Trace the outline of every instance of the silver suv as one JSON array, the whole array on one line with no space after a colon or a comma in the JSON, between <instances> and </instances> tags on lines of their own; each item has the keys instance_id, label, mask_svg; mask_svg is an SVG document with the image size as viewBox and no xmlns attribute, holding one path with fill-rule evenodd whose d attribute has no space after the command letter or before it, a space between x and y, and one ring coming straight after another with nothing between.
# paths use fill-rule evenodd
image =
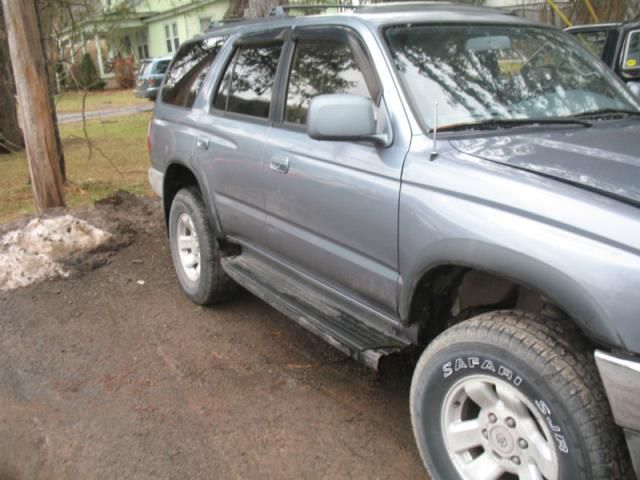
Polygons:
<instances>
[{"instance_id":1,"label":"silver suv","mask_svg":"<svg viewBox=\"0 0 640 480\"><path fill-rule=\"evenodd\" d=\"M151 185L162 196L176 275L187 296L200 305L227 300L241 285L346 354L376 369L391 353L420 352L409 399L413 428L421 456L433 479L632 479L640 464L640 104L613 72L565 33L493 10L450 5L413 3L362 8L350 14L292 18L280 17L219 27L182 45L168 70L150 127Z\"/></svg>"}]
</instances>

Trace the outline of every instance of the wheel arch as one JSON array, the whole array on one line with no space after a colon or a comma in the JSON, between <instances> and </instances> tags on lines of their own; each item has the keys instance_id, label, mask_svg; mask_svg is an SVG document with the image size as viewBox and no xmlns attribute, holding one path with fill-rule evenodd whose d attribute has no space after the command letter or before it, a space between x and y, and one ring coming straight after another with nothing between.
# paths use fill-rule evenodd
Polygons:
<instances>
[{"instance_id":1,"label":"wheel arch","mask_svg":"<svg viewBox=\"0 0 640 480\"><path fill-rule=\"evenodd\" d=\"M218 216L213 201L213 197L210 193L208 183L193 169L184 163L179 161L174 161L169 163L166 169L163 181L163 209L165 217L165 223L168 225L169 214L173 200L180 189L187 187L194 187L198 189L207 208L208 216L216 236L222 236L222 231Z\"/></svg>"},{"instance_id":2,"label":"wheel arch","mask_svg":"<svg viewBox=\"0 0 640 480\"><path fill-rule=\"evenodd\" d=\"M415 269L410 281L399 292L399 311L402 322L408 325L419 324L419 340L425 344L452 324L452 311L463 287L473 288L474 283L486 292L495 286L498 291L489 295L489 300L482 304L482 294L469 304L480 313L489 309L516 308L521 305L531 312L535 308L551 307L561 318L575 323L582 332L593 341L611 346L620 346L624 345L612 322L606 316L595 297L568 272L564 272L533 257L492 244L475 241L450 240L442 242L425 257L421 266ZM474 279L469 286L470 278Z\"/></svg>"}]
</instances>

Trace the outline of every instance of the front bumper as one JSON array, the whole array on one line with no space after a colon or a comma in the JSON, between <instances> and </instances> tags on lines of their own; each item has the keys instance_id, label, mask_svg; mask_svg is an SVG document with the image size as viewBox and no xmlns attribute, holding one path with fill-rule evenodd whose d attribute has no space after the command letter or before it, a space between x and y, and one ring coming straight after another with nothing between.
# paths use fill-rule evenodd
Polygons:
<instances>
[{"instance_id":1,"label":"front bumper","mask_svg":"<svg viewBox=\"0 0 640 480\"><path fill-rule=\"evenodd\" d=\"M627 358L610 354L596 349L595 359L612 411L616 424L624 429L636 476L640 479L640 362Z\"/></svg>"}]
</instances>

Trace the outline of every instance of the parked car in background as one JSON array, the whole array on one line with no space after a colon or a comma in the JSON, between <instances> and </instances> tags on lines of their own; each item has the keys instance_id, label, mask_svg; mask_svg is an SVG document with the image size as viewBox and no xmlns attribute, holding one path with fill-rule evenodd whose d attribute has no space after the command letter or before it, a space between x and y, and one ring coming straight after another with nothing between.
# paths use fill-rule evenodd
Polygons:
<instances>
[{"instance_id":1,"label":"parked car in background","mask_svg":"<svg viewBox=\"0 0 640 480\"><path fill-rule=\"evenodd\" d=\"M137 97L155 100L160 87L172 57L167 56L149 59L144 60L140 66L137 78L135 93Z\"/></svg>"},{"instance_id":2,"label":"parked car in background","mask_svg":"<svg viewBox=\"0 0 640 480\"><path fill-rule=\"evenodd\" d=\"M575 36L583 45L607 64L624 80L635 94L640 97L640 22L629 22L625 23L617 23L586 25L567 28L567 32Z\"/></svg>"},{"instance_id":3,"label":"parked car in background","mask_svg":"<svg viewBox=\"0 0 640 480\"><path fill-rule=\"evenodd\" d=\"M411 382L410 409L417 446L433 480L608 480L633 478L631 458L640 472L640 102L613 73L565 32L494 10L441 3L410 2L363 7L348 15L267 18L215 28L181 45L166 75L149 130L150 182L162 200L176 276L186 295L197 304L219 303L233 296L239 284L348 355L374 368L393 353L422 351Z\"/></svg>"}]
</instances>

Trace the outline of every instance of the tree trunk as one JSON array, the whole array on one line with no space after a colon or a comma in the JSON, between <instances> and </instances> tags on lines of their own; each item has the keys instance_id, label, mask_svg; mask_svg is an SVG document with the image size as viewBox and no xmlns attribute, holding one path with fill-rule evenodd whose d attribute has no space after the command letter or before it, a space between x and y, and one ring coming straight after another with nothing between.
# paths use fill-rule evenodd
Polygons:
<instances>
[{"instance_id":1,"label":"tree trunk","mask_svg":"<svg viewBox=\"0 0 640 480\"><path fill-rule=\"evenodd\" d=\"M48 208L65 206L62 176L59 166L53 120L50 105L49 87L46 75L45 60L34 0L4 0L4 14L18 100L20 108L32 187L36 206L39 212Z\"/></svg>"},{"instance_id":2,"label":"tree trunk","mask_svg":"<svg viewBox=\"0 0 640 480\"><path fill-rule=\"evenodd\" d=\"M6 32L4 25L4 20L2 3L0 3L0 153L18 150L22 149L24 146L22 133L19 126L17 115L17 109L15 97L15 89Z\"/></svg>"},{"instance_id":3,"label":"tree trunk","mask_svg":"<svg viewBox=\"0 0 640 480\"><path fill-rule=\"evenodd\" d=\"M55 86L55 70L49 67L49 60L43 26L43 12L36 6L36 11L38 19L38 24L40 32L40 39L45 60L45 64L46 78L48 79L50 91L49 94L49 102L54 128L54 132L56 143L56 151L60 170L62 177L63 184L66 184L66 166L63 148L57 121L57 113L55 107L55 103L54 92L50 90L54 84ZM44 15L47 13L45 10Z\"/></svg>"}]
</instances>

